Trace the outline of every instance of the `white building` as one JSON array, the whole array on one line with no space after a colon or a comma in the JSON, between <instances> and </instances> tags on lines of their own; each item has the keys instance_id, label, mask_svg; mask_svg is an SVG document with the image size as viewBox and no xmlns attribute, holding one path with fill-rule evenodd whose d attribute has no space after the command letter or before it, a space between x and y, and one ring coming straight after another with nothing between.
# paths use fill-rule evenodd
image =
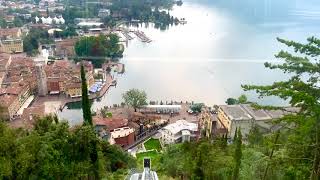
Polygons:
<instances>
[{"instance_id":1,"label":"white building","mask_svg":"<svg viewBox=\"0 0 320 180\"><path fill-rule=\"evenodd\" d=\"M76 25L79 27L99 27L104 24L100 22L81 22Z\"/></svg>"},{"instance_id":2,"label":"white building","mask_svg":"<svg viewBox=\"0 0 320 180\"><path fill-rule=\"evenodd\" d=\"M39 23L39 22L41 18L42 24L63 24L65 23L65 19L64 21L63 17L59 16L61 17L56 17L52 18L50 17L46 18L44 17L40 17L40 18L36 16L35 18L35 22L38 23Z\"/></svg>"},{"instance_id":3,"label":"white building","mask_svg":"<svg viewBox=\"0 0 320 180\"><path fill-rule=\"evenodd\" d=\"M161 134L160 140L163 145L190 141L196 138L197 137L198 129L198 124L194 123L190 123L185 120L178 120L178 121L172 124L170 124L160 130Z\"/></svg>"}]
</instances>

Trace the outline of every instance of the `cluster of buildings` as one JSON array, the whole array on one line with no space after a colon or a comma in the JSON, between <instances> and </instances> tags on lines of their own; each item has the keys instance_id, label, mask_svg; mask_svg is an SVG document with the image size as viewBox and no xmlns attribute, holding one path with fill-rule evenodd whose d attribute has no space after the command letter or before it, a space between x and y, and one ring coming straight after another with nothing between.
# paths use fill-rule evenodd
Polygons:
<instances>
[{"instance_id":1,"label":"cluster of buildings","mask_svg":"<svg viewBox=\"0 0 320 180\"><path fill-rule=\"evenodd\" d=\"M2 29L1 27L0 32L0 52L9 53L19 53L23 52L23 47L22 32L20 28L10 28Z\"/></svg>"},{"instance_id":2,"label":"cluster of buildings","mask_svg":"<svg viewBox=\"0 0 320 180\"><path fill-rule=\"evenodd\" d=\"M140 113L133 113L128 119L120 117L105 118L99 115L93 117L93 121L96 130L100 137L110 142L110 144L116 144L124 148L128 147L134 144L135 142L140 140L150 134L156 133L161 128L168 124L168 121L163 119L159 116L155 115L148 115Z\"/></svg>"},{"instance_id":3,"label":"cluster of buildings","mask_svg":"<svg viewBox=\"0 0 320 180\"><path fill-rule=\"evenodd\" d=\"M202 130L202 135L207 137L218 136L223 134L227 134L229 138L233 138L235 134L235 129L241 129L244 139L248 135L253 127L258 127L261 132L265 133L272 132L278 130L281 126L272 122L284 116L290 114L296 113L300 110L298 108L288 107L282 109L284 110L272 110L256 109L249 104L239 104L237 105L222 105L218 106L217 111L204 110L199 117L199 128L201 132Z\"/></svg>"},{"instance_id":4,"label":"cluster of buildings","mask_svg":"<svg viewBox=\"0 0 320 180\"><path fill-rule=\"evenodd\" d=\"M121 118L105 118L97 116L93 117L93 122L95 126L96 131L102 139L109 141L110 144L116 144L122 147L125 147L130 145L134 143L135 141L135 129L131 127L129 127L129 123L127 119Z\"/></svg>"},{"instance_id":5,"label":"cluster of buildings","mask_svg":"<svg viewBox=\"0 0 320 180\"><path fill-rule=\"evenodd\" d=\"M15 118L18 114L19 109L23 106L30 96L35 93L37 88L36 79L36 72L33 60L29 58L21 57L13 57L8 54L0 54L0 79L1 83L0 94L0 100L2 103L3 108L2 115L7 119L11 119Z\"/></svg>"},{"instance_id":6,"label":"cluster of buildings","mask_svg":"<svg viewBox=\"0 0 320 180\"><path fill-rule=\"evenodd\" d=\"M37 23L48 24L48 25L55 24L64 24L65 22L64 18L61 16L56 17L52 18L50 16L46 18L47 17L40 17L40 19L37 15L35 18L35 22Z\"/></svg>"},{"instance_id":7,"label":"cluster of buildings","mask_svg":"<svg viewBox=\"0 0 320 180\"><path fill-rule=\"evenodd\" d=\"M7 119L13 119L18 118L23 114L23 110L29 106L35 96L32 95L45 96L55 94L64 94L69 97L79 97L82 93L81 86L80 67L81 69L80 63L75 64L71 61L63 60L54 62L50 64L46 64L36 63L32 58L17 55L13 55L5 53L1 53L0 56L0 100L4 109L3 116ZM85 67L87 83L89 87L94 84L93 69L91 62L83 61L84 67Z\"/></svg>"},{"instance_id":8,"label":"cluster of buildings","mask_svg":"<svg viewBox=\"0 0 320 180\"><path fill-rule=\"evenodd\" d=\"M44 17L48 17L50 15L47 13L53 13L57 11L62 11L65 9L63 4L60 1L56 0L43 0L39 1L39 4L34 3L34 1L15 1L1 0L0 3L0 16L4 17L4 18L7 22L8 23L12 22L15 17L21 17L25 19L31 19L33 13L39 14L39 15ZM9 8L10 9L15 9L24 10L22 11L14 12L12 13L8 13Z\"/></svg>"},{"instance_id":9,"label":"cluster of buildings","mask_svg":"<svg viewBox=\"0 0 320 180\"><path fill-rule=\"evenodd\" d=\"M43 94L44 96L48 94L50 95L57 94L64 94L69 97L81 97L82 94L80 73L81 63L76 64L71 61L67 60L60 60L45 66L44 70L45 77L42 77L44 83L42 87L45 89L47 94ZM82 64L84 65L86 73L86 78L88 87L93 86L95 82L93 75L94 71L93 66L90 61L83 61Z\"/></svg>"}]
</instances>

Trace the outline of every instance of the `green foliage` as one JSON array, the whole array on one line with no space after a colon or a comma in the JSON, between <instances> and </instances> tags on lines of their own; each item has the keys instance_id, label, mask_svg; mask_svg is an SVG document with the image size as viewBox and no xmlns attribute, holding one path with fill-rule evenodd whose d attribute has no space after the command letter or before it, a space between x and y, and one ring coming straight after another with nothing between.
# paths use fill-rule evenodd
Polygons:
<instances>
[{"instance_id":1,"label":"green foliage","mask_svg":"<svg viewBox=\"0 0 320 180\"><path fill-rule=\"evenodd\" d=\"M24 42L23 45L24 52L25 52L29 55L33 55L37 54L39 46L40 43L44 44L48 43L52 43L53 42L52 38L51 40L48 33L46 30L38 29L31 29L27 36L24 37L23 42Z\"/></svg>"},{"instance_id":2,"label":"green foliage","mask_svg":"<svg viewBox=\"0 0 320 180\"><path fill-rule=\"evenodd\" d=\"M197 103L192 105L191 104L190 108L193 112L200 113L202 109L202 107L205 105L202 103Z\"/></svg>"},{"instance_id":3,"label":"green foliage","mask_svg":"<svg viewBox=\"0 0 320 180\"><path fill-rule=\"evenodd\" d=\"M15 17L13 23L15 27L22 27L24 23L22 19L19 17Z\"/></svg>"},{"instance_id":4,"label":"green foliage","mask_svg":"<svg viewBox=\"0 0 320 180\"><path fill-rule=\"evenodd\" d=\"M183 179L230 179L232 176L233 163L233 159L229 148L233 148L231 146L226 149L222 149L218 143L212 143L206 140L201 140L203 141L173 145L166 148L162 156L161 161L161 171L169 176L176 178Z\"/></svg>"},{"instance_id":5,"label":"green foliage","mask_svg":"<svg viewBox=\"0 0 320 180\"><path fill-rule=\"evenodd\" d=\"M229 105L242 104L248 103L246 95L242 94L242 95L237 98L239 99L232 98L228 98L226 102L225 103Z\"/></svg>"},{"instance_id":6,"label":"green foliage","mask_svg":"<svg viewBox=\"0 0 320 180\"><path fill-rule=\"evenodd\" d=\"M260 131L258 126L254 126L250 131L248 137L248 142L250 146L257 146L262 145L263 141L263 135Z\"/></svg>"},{"instance_id":7,"label":"green foliage","mask_svg":"<svg viewBox=\"0 0 320 180\"><path fill-rule=\"evenodd\" d=\"M108 143L97 138L93 128L89 126L74 127L71 131L67 123L50 123L54 117L45 117L35 123L36 129L28 130L8 128L4 123L0 123L0 141L1 145L0 152L0 179L26 179L26 177L33 179L92 179L98 176L99 179L104 177L108 174L122 169L134 167L135 163L134 159L117 147L109 145ZM97 154L96 162L93 161L94 154Z\"/></svg>"},{"instance_id":8,"label":"green foliage","mask_svg":"<svg viewBox=\"0 0 320 180\"><path fill-rule=\"evenodd\" d=\"M88 94L88 88L86 78L84 67L85 66L81 65L81 72L82 90L82 106L83 114L84 124L87 125L91 125L92 127L92 121L91 106Z\"/></svg>"},{"instance_id":9,"label":"green foliage","mask_svg":"<svg viewBox=\"0 0 320 180\"><path fill-rule=\"evenodd\" d=\"M147 96L145 92L137 89L130 89L129 91L125 92L122 96L124 100L124 101L128 106L133 107L136 113L137 109L143 107L141 106L147 105Z\"/></svg>"},{"instance_id":10,"label":"green foliage","mask_svg":"<svg viewBox=\"0 0 320 180\"><path fill-rule=\"evenodd\" d=\"M65 21L65 24L74 24L74 19L77 18L91 18L95 16L92 13L92 11L85 11L87 10L83 7L74 7L66 6L66 8L65 10L61 12L63 17ZM75 5L79 6L79 4L77 4Z\"/></svg>"},{"instance_id":11,"label":"green foliage","mask_svg":"<svg viewBox=\"0 0 320 180\"><path fill-rule=\"evenodd\" d=\"M228 98L226 102L227 105L233 105L238 104L238 103L237 99L232 98Z\"/></svg>"},{"instance_id":12,"label":"green foliage","mask_svg":"<svg viewBox=\"0 0 320 180\"><path fill-rule=\"evenodd\" d=\"M241 130L240 128L236 130L235 134L236 134L234 139L235 149L234 155L235 165L233 172L233 180L235 180L239 179L239 174L241 162L242 156L242 137Z\"/></svg>"},{"instance_id":13,"label":"green foliage","mask_svg":"<svg viewBox=\"0 0 320 180\"><path fill-rule=\"evenodd\" d=\"M108 109L106 108L102 109L101 110L101 114L103 118L112 118L112 112L108 112Z\"/></svg>"},{"instance_id":14,"label":"green foliage","mask_svg":"<svg viewBox=\"0 0 320 180\"><path fill-rule=\"evenodd\" d=\"M95 67L101 67L102 63L104 63L106 57L113 58L122 57L123 51L123 50L119 44L119 37L115 34L110 34L106 36L104 35L100 35L97 37L94 36L86 37L81 38L75 45L75 51L78 56L82 59L89 59L93 63Z\"/></svg>"},{"instance_id":15,"label":"green foliage","mask_svg":"<svg viewBox=\"0 0 320 180\"><path fill-rule=\"evenodd\" d=\"M170 9L173 5L176 2L172 0L118 0L120 1L115 1L111 7L110 7L112 15L113 14L119 13L123 16L122 19L131 21L132 20L138 20L144 22L152 22L156 24L156 28L157 27L164 29L167 26L171 24L176 23L178 20L165 11L161 11L158 9Z\"/></svg>"},{"instance_id":16,"label":"green foliage","mask_svg":"<svg viewBox=\"0 0 320 180\"><path fill-rule=\"evenodd\" d=\"M2 16L0 19L0 27L3 28L7 28L7 26L8 26L6 21Z\"/></svg>"},{"instance_id":17,"label":"green foliage","mask_svg":"<svg viewBox=\"0 0 320 180\"><path fill-rule=\"evenodd\" d=\"M151 160L151 167L152 169L157 171L160 170L160 162L161 154L159 153L155 150L151 151L149 151L136 154L137 159L138 167L140 170L143 170L143 159L146 158L150 158Z\"/></svg>"},{"instance_id":18,"label":"green foliage","mask_svg":"<svg viewBox=\"0 0 320 180\"><path fill-rule=\"evenodd\" d=\"M241 104L247 103L247 99L246 95L242 94L238 99L238 103Z\"/></svg>"},{"instance_id":19,"label":"green foliage","mask_svg":"<svg viewBox=\"0 0 320 180\"><path fill-rule=\"evenodd\" d=\"M290 179L317 179L320 175L320 144L318 140L320 135L319 129L320 127L320 107L319 70L320 40L314 37L307 38L307 43L299 43L278 38L279 42L294 50L292 51L280 51L275 57L285 62L275 64L265 63L265 66L270 69L275 69L283 71L291 76L288 80L275 82L273 84L264 86L248 85L242 85L245 90L252 90L258 93L260 97L269 96L277 96L285 100L288 100L291 106L300 108L300 111L295 115L288 115L278 121L285 127L280 136L285 138L276 144L278 145L273 148L273 157L269 159L270 167L277 167L282 173L283 178Z\"/></svg>"},{"instance_id":20,"label":"green foliage","mask_svg":"<svg viewBox=\"0 0 320 180\"><path fill-rule=\"evenodd\" d=\"M61 31L55 31L54 33L54 37L57 38L68 38L73 37L78 35L75 28L71 26L68 26L67 28L60 32Z\"/></svg>"},{"instance_id":21,"label":"green foliage","mask_svg":"<svg viewBox=\"0 0 320 180\"><path fill-rule=\"evenodd\" d=\"M157 150L159 153L161 150L161 148L160 141L157 139L150 138L149 140L144 143L144 145L147 151L148 150Z\"/></svg>"}]
</instances>

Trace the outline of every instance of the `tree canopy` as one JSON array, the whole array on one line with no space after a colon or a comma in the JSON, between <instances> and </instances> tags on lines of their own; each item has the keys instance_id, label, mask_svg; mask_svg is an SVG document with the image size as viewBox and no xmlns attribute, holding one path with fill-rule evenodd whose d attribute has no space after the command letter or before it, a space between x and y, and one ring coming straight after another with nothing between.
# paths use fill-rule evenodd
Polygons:
<instances>
[{"instance_id":1,"label":"tree canopy","mask_svg":"<svg viewBox=\"0 0 320 180\"><path fill-rule=\"evenodd\" d=\"M50 38L48 33L46 30L38 29L34 29L31 29L27 36L24 37L23 42L23 46L24 52L25 52L29 55L34 55L38 53L39 44L41 43L43 44L52 43L53 41L54 40Z\"/></svg>"},{"instance_id":2,"label":"tree canopy","mask_svg":"<svg viewBox=\"0 0 320 180\"><path fill-rule=\"evenodd\" d=\"M105 59L108 58L113 58L122 57L123 51L124 51L123 47L119 44L119 37L115 34L111 34L107 35L100 35L97 37L93 36L87 37L83 37L78 41L76 42L75 47L75 51L77 55L81 59L87 59L91 61L96 67L100 67L102 63L104 63Z\"/></svg>"},{"instance_id":3,"label":"tree canopy","mask_svg":"<svg viewBox=\"0 0 320 180\"><path fill-rule=\"evenodd\" d=\"M124 93L122 97L123 97L125 104L126 104L131 107L134 108L135 112L136 112L138 108L140 108L145 105L147 105L147 96L145 92L137 89L130 89L130 90Z\"/></svg>"},{"instance_id":4,"label":"tree canopy","mask_svg":"<svg viewBox=\"0 0 320 180\"><path fill-rule=\"evenodd\" d=\"M128 154L124 152L118 147L109 145L106 141L100 140L90 126L84 126L69 128L68 124L64 122L60 123L56 123L53 117L46 117L37 120L33 129L29 130L17 129L13 129L0 122L0 179L23 179L27 178L34 179L92 179L97 171L99 178L107 178L108 174L121 169L135 167L135 160ZM95 150L96 145L97 153L97 160L100 166L96 166L92 159L92 154Z\"/></svg>"},{"instance_id":5,"label":"tree canopy","mask_svg":"<svg viewBox=\"0 0 320 180\"><path fill-rule=\"evenodd\" d=\"M320 131L320 89L319 85L320 71L319 61L320 49L320 40L314 37L307 38L307 43L300 43L278 38L279 42L292 50L280 51L275 57L283 61L283 63L277 64L265 63L266 68L280 70L291 76L288 80L274 82L273 84L264 86L250 85L243 85L244 90L252 90L258 93L260 97L269 96L276 96L284 100L287 100L292 107L296 107L300 109L296 114L292 114L284 117L278 122L284 127L280 134L280 141L275 149L273 157L270 161L274 165L282 164L280 168L284 171L285 175L291 179L304 179L308 178L313 179L320 177L320 145L319 141ZM269 106L263 108L278 109L283 109L280 107L273 107ZM281 137L285 140L281 141Z\"/></svg>"},{"instance_id":6,"label":"tree canopy","mask_svg":"<svg viewBox=\"0 0 320 180\"><path fill-rule=\"evenodd\" d=\"M239 99L232 98L228 98L225 103L229 105L242 104L248 103L247 96L243 94L242 95L237 98Z\"/></svg>"}]
</instances>

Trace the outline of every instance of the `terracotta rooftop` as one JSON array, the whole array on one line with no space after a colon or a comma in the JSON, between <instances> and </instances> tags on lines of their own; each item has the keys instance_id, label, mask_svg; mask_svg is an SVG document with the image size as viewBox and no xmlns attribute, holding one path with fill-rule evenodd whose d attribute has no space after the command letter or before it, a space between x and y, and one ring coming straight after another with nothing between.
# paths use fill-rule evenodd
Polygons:
<instances>
[{"instance_id":1,"label":"terracotta rooftop","mask_svg":"<svg viewBox=\"0 0 320 180\"><path fill-rule=\"evenodd\" d=\"M17 101L18 96L14 95L10 95L4 94L5 95L1 95L0 98L1 105L5 107L9 107L16 99Z\"/></svg>"},{"instance_id":2,"label":"terracotta rooftop","mask_svg":"<svg viewBox=\"0 0 320 180\"><path fill-rule=\"evenodd\" d=\"M25 120L30 120L31 117L29 116L38 116L40 117L45 115L45 107L44 105L40 105L40 106L31 107L25 108L23 112L22 117Z\"/></svg>"},{"instance_id":3,"label":"terracotta rooftop","mask_svg":"<svg viewBox=\"0 0 320 180\"><path fill-rule=\"evenodd\" d=\"M110 131L115 130L113 129L124 127L128 125L128 120L123 118L106 118L95 116L94 118L93 116L93 121L94 125L102 126L106 126L108 129Z\"/></svg>"},{"instance_id":4,"label":"terracotta rooftop","mask_svg":"<svg viewBox=\"0 0 320 180\"><path fill-rule=\"evenodd\" d=\"M10 36L15 38L19 37L18 33L20 30L20 28L1 28L0 31L0 36L1 38Z\"/></svg>"},{"instance_id":5,"label":"terracotta rooftop","mask_svg":"<svg viewBox=\"0 0 320 180\"><path fill-rule=\"evenodd\" d=\"M19 95L22 91L27 89L26 84L15 84L11 86L10 86L6 89L6 93L12 95Z\"/></svg>"}]
</instances>

